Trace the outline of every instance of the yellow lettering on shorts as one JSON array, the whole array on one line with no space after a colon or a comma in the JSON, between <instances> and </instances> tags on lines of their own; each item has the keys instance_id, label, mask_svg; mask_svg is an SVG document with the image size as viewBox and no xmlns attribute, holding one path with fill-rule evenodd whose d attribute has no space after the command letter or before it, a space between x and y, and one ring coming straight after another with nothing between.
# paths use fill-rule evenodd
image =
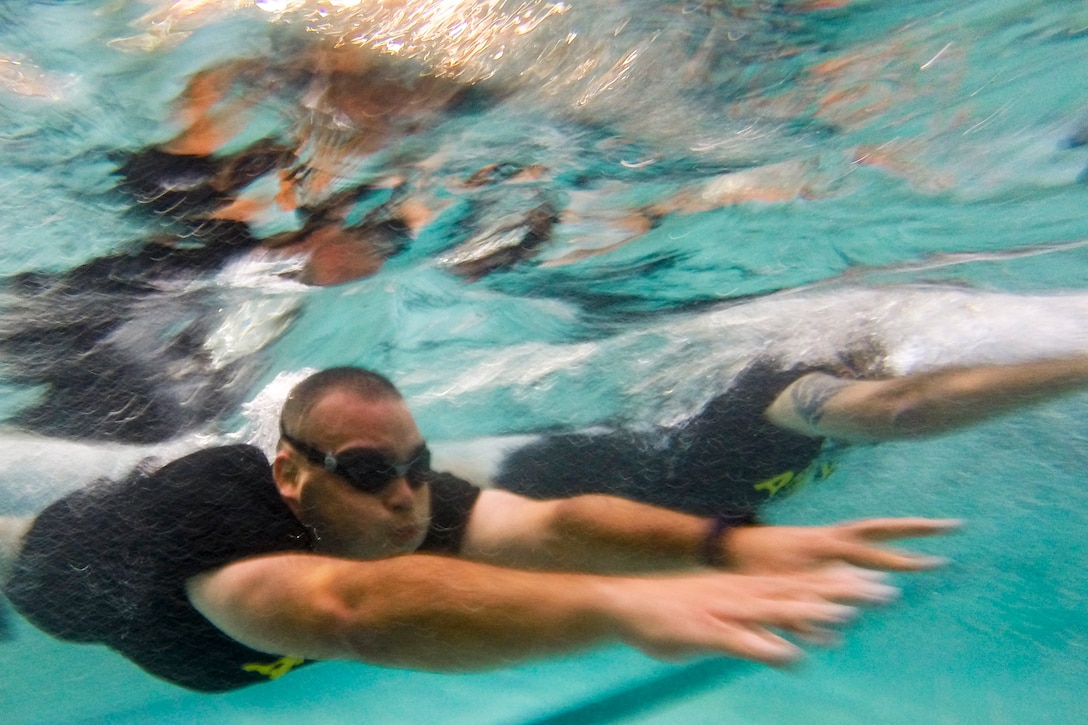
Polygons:
<instances>
[{"instance_id":1,"label":"yellow lettering on shorts","mask_svg":"<svg viewBox=\"0 0 1088 725\"><path fill-rule=\"evenodd\" d=\"M810 481L822 481L831 475L835 468L834 462L822 461L808 467L799 474L793 471L786 471L754 485L754 489L758 491L765 491L769 499L782 491L792 493L801 488Z\"/></svg>"},{"instance_id":2,"label":"yellow lettering on shorts","mask_svg":"<svg viewBox=\"0 0 1088 725\"><path fill-rule=\"evenodd\" d=\"M304 659L284 656L272 663L251 663L243 665L242 669L246 671L253 672L266 676L271 680L275 680L288 673L296 667L304 663Z\"/></svg>"},{"instance_id":3,"label":"yellow lettering on shorts","mask_svg":"<svg viewBox=\"0 0 1088 725\"><path fill-rule=\"evenodd\" d=\"M787 471L780 474L755 485L755 490L766 491L769 497L773 497L779 490L790 485L796 475L793 471Z\"/></svg>"}]
</instances>

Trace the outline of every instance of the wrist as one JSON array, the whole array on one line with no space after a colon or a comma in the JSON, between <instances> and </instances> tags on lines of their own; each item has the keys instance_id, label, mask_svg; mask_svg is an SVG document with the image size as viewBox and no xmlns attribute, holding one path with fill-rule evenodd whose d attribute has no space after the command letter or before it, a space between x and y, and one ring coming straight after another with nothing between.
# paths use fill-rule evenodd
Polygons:
<instances>
[{"instance_id":1,"label":"wrist","mask_svg":"<svg viewBox=\"0 0 1088 725\"><path fill-rule=\"evenodd\" d=\"M589 575L594 583L591 609L593 613L593 618L599 628L599 642L617 642L643 650L643 638L642 630L646 604L655 598L654 577L630 576L603 576Z\"/></svg>"},{"instance_id":2,"label":"wrist","mask_svg":"<svg viewBox=\"0 0 1088 725\"><path fill-rule=\"evenodd\" d=\"M699 560L701 564L708 567L721 569L728 568L733 564L728 544L731 532L740 527L753 526L758 524L755 512L748 510L721 513L712 518L709 523L699 551Z\"/></svg>"}]
</instances>

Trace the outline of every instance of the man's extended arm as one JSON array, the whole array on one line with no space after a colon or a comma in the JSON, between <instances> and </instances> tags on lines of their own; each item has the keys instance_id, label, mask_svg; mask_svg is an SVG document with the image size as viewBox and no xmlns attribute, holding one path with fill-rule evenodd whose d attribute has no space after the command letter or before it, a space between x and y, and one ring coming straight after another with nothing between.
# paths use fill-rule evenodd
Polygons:
<instances>
[{"instance_id":1,"label":"man's extended arm","mask_svg":"<svg viewBox=\"0 0 1088 725\"><path fill-rule=\"evenodd\" d=\"M586 495L540 502L500 490L483 491L473 510L462 546L462 555L474 560L521 568L608 573L678 571L706 565L711 558L733 570L754 573L797 571L839 561L868 568L909 571L931 568L941 562L933 558L880 548L875 544L895 538L941 535L957 527L958 521L913 518L885 519L812 527L747 526L722 531L714 528L712 520L607 495Z\"/></svg>"},{"instance_id":2,"label":"man's extended arm","mask_svg":"<svg viewBox=\"0 0 1088 725\"><path fill-rule=\"evenodd\" d=\"M807 435L834 438L847 441L866 442L919 437L949 431L1035 403L1045 401L1088 386L1088 356L1001 365L984 365L954 368L884 380L862 381L845 380L823 373L811 373L799 379L784 390L766 411L767 418L775 425Z\"/></svg>"},{"instance_id":3,"label":"man's extended arm","mask_svg":"<svg viewBox=\"0 0 1088 725\"><path fill-rule=\"evenodd\" d=\"M388 666L443 671L479 669L571 652L609 643L624 643L661 658L722 654L774 665L786 664L800 656L800 649L771 629L822 641L830 628L847 621L855 611L843 601L881 603L893 598L895 590L875 579L872 572L839 567L781 576L752 576L724 573L702 573L655 578L625 577L518 571L450 558L416 555L366 562L292 554L261 557L233 563L189 580L188 595L196 608L227 635L258 650L312 659L347 659Z\"/></svg>"}]
</instances>

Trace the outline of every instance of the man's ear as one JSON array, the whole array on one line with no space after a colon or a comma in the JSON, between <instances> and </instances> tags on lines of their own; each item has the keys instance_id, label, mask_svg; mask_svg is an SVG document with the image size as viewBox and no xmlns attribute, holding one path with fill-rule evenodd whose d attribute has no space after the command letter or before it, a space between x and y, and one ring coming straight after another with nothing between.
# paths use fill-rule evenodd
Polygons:
<instances>
[{"instance_id":1,"label":"man's ear","mask_svg":"<svg viewBox=\"0 0 1088 725\"><path fill-rule=\"evenodd\" d=\"M281 497L295 515L299 516L301 508L300 497L300 469L293 457L287 450L281 449L277 453L272 463L273 478Z\"/></svg>"}]
</instances>

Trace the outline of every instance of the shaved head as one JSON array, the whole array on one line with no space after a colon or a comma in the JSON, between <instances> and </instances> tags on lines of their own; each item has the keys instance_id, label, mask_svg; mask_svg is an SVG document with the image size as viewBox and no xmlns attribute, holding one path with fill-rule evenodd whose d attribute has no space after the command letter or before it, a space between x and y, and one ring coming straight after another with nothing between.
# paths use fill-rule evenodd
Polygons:
<instances>
[{"instance_id":1,"label":"shaved head","mask_svg":"<svg viewBox=\"0 0 1088 725\"><path fill-rule=\"evenodd\" d=\"M297 435L309 422L308 417L312 409L331 391L344 391L352 393L364 400L371 401L394 399L402 399L401 394L390 380L383 375L361 367L349 367L345 366L326 369L312 375L296 385L289 394L281 413L281 428L291 434Z\"/></svg>"}]
</instances>

